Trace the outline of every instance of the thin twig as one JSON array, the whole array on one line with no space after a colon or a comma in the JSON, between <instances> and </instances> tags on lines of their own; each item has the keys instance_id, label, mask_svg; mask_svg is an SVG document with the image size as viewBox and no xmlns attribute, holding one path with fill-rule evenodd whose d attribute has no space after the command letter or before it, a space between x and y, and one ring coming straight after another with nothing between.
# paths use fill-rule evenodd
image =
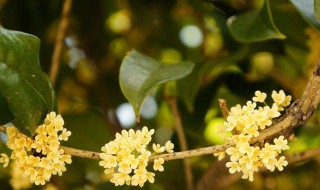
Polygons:
<instances>
[{"instance_id":1,"label":"thin twig","mask_svg":"<svg viewBox=\"0 0 320 190\"><path fill-rule=\"evenodd\" d=\"M218 99L218 104L219 102L220 109L223 115L224 119L227 119L228 114L229 116L229 111L228 107L226 103L226 100L224 99Z\"/></svg>"},{"instance_id":2,"label":"thin twig","mask_svg":"<svg viewBox=\"0 0 320 190\"><path fill-rule=\"evenodd\" d=\"M51 67L49 76L51 81L53 85L55 84L60 65L61 53L62 53L63 43L67 30L69 23L69 15L72 3L72 0L64 0L62 13L61 14L61 21L60 21L58 29L56 38L54 51L51 60Z\"/></svg>"},{"instance_id":3,"label":"thin twig","mask_svg":"<svg viewBox=\"0 0 320 190\"><path fill-rule=\"evenodd\" d=\"M167 101L173 112L173 113L175 120L177 134L181 150L183 151L187 151L188 149L187 143L182 123L180 114L177 106L177 102L176 97L170 97L166 99L168 100ZM190 161L187 159L183 159L184 166L186 179L187 189L189 190L193 190L193 176Z\"/></svg>"}]
</instances>

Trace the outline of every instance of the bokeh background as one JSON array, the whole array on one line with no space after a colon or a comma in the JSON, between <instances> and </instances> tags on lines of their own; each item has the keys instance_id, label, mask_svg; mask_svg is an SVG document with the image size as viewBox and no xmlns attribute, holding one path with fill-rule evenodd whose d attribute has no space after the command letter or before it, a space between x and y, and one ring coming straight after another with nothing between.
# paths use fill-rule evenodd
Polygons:
<instances>
[{"instance_id":1,"label":"bokeh background","mask_svg":"<svg viewBox=\"0 0 320 190\"><path fill-rule=\"evenodd\" d=\"M317 24L310 23L293 1L283 0L270 0L270 9L275 25L286 39L262 39L240 42L232 36L228 27L228 20L231 16L254 10L260 10L264 1L260 0L131 0L74 0L71 8L69 25L64 42L60 70L55 87L58 103L59 112L65 120L65 127L72 131L72 136L64 145L87 150L100 151L101 146L113 139L115 133L128 128L139 129L144 125L156 129L155 142L162 143L171 140L176 144L175 151L180 151L174 127L174 115L163 97L166 90L172 88L176 89L182 120L188 143L189 150L224 143L217 131L224 121L218 105L218 98L226 99L229 107L244 103L252 98L256 89L270 94L274 90L284 89L287 94L292 94L294 100L301 96L313 68L320 56L320 35ZM134 114L130 105L121 92L118 76L121 62L126 53L133 49L168 64L185 60L194 62L196 66L192 74L186 78L182 90L175 82L163 85L154 90L142 106L142 117L140 125L136 123ZM165 172L156 173L155 184L146 184L143 188L133 187L116 187L107 180L111 177L103 174L103 168L99 166L97 161L84 159L75 157L62 177L53 177L51 182L45 187L28 186L23 187L24 180L17 178L13 170L0 168L0 189L86 189L148 189L153 190L176 189L185 189L185 183L182 160L169 161L164 164ZM209 177L208 188L228 189L320 189L320 164L318 158L286 167L283 172L268 172L256 174L253 183L227 174L227 169L212 156L212 155L190 158L195 182L201 181L208 171L215 173ZM32 34L41 39L40 60L42 71L49 72L63 1L59 0L0 0L0 22L3 27ZM319 146L320 141L319 112L317 111L309 122L295 130L297 140L289 143L291 148L286 154L307 150Z\"/></svg>"}]
</instances>

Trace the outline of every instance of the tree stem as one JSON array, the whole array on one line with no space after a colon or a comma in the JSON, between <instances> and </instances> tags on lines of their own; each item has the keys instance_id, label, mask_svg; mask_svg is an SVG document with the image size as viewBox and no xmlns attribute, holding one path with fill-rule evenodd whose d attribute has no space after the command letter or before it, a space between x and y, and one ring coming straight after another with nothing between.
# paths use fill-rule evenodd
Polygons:
<instances>
[{"instance_id":1,"label":"tree stem","mask_svg":"<svg viewBox=\"0 0 320 190\"><path fill-rule=\"evenodd\" d=\"M177 101L176 97L169 97L168 96L167 101L173 112L173 114L175 119L175 123L177 135L179 140L180 147L182 151L187 151L188 149L187 143L182 123L181 118L177 105ZM183 160L185 173L186 179L187 189L189 190L193 190L193 177L191 165L189 160L188 160L186 156Z\"/></svg>"},{"instance_id":2,"label":"tree stem","mask_svg":"<svg viewBox=\"0 0 320 190\"><path fill-rule=\"evenodd\" d=\"M67 30L69 23L69 15L72 3L72 0L64 0L62 13L61 14L61 21L60 21L57 33L54 50L51 60L51 66L49 76L51 81L53 85L55 84L60 65L60 62L63 45L64 44L63 42L66 35Z\"/></svg>"}]
</instances>

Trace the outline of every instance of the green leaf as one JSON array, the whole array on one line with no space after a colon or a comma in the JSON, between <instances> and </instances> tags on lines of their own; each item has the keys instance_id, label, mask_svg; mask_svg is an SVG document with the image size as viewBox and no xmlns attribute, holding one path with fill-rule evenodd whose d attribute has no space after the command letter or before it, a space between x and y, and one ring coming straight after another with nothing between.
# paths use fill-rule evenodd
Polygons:
<instances>
[{"instance_id":1,"label":"green leaf","mask_svg":"<svg viewBox=\"0 0 320 190\"><path fill-rule=\"evenodd\" d=\"M192 73L186 77L182 79L177 82L177 88L179 96L182 100L190 113L194 111L194 101L200 89L203 84L204 78L210 74L211 79L217 76L222 74L220 73L231 72L237 72L234 66L235 62L242 59L247 55L249 50L248 46L244 46L244 47L237 51L232 55L228 57L214 60L199 64L196 65Z\"/></svg>"},{"instance_id":2,"label":"green leaf","mask_svg":"<svg viewBox=\"0 0 320 190\"><path fill-rule=\"evenodd\" d=\"M40 41L37 37L22 32L12 31L0 27L0 95L0 103L1 107L0 112L1 117L4 116L1 121L4 122L12 121L20 130L28 135L32 135L34 131L42 121L46 114L54 109L55 101L54 92L47 76L41 71L38 54L39 53Z\"/></svg>"},{"instance_id":3,"label":"green leaf","mask_svg":"<svg viewBox=\"0 0 320 190\"><path fill-rule=\"evenodd\" d=\"M319 23L320 21L320 0L315 0L314 3L314 7L315 15Z\"/></svg>"},{"instance_id":4,"label":"green leaf","mask_svg":"<svg viewBox=\"0 0 320 190\"><path fill-rule=\"evenodd\" d=\"M320 24L318 20L317 19L315 12L315 11L320 8L316 6L317 1L315 0L316 1L310 0L290 0L291 2L298 10L308 23L313 26L318 30L320 30ZM318 5L319 7L319 3L318 1Z\"/></svg>"},{"instance_id":5,"label":"green leaf","mask_svg":"<svg viewBox=\"0 0 320 190\"><path fill-rule=\"evenodd\" d=\"M1 115L0 120L0 125L1 125L5 124L13 120L14 118L14 117L10 111L8 111L8 104L4 96L0 93L0 111Z\"/></svg>"},{"instance_id":6,"label":"green leaf","mask_svg":"<svg viewBox=\"0 0 320 190\"><path fill-rule=\"evenodd\" d=\"M263 7L259 10L254 10L243 13L239 15L230 17L228 20L228 26L231 33L233 37L237 40L241 42L255 42L267 40L272 39L284 39L285 37L277 28L274 23L270 9L269 0L265 0Z\"/></svg>"},{"instance_id":7,"label":"green leaf","mask_svg":"<svg viewBox=\"0 0 320 190\"><path fill-rule=\"evenodd\" d=\"M184 62L177 64L163 64L134 50L129 52L123 60L120 68L120 72L119 76L120 84L121 89L124 95L128 100L131 104L133 108L138 121L139 119L141 105L146 97L152 90L156 86L163 83L170 81L181 79L187 75L192 71L194 64L190 62Z\"/></svg>"}]
</instances>

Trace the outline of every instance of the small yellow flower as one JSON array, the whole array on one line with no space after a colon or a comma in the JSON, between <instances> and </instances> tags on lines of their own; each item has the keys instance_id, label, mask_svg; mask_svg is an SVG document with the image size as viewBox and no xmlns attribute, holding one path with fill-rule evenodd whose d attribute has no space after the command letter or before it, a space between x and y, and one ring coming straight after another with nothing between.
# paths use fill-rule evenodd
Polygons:
<instances>
[{"instance_id":1,"label":"small yellow flower","mask_svg":"<svg viewBox=\"0 0 320 190\"><path fill-rule=\"evenodd\" d=\"M225 152L220 152L216 153L213 153L214 156L218 157L219 162L220 161L225 158Z\"/></svg>"},{"instance_id":2,"label":"small yellow flower","mask_svg":"<svg viewBox=\"0 0 320 190\"><path fill-rule=\"evenodd\" d=\"M154 179L155 174L152 172L147 172L146 175L147 180L151 183L154 183L155 180Z\"/></svg>"},{"instance_id":3,"label":"small yellow flower","mask_svg":"<svg viewBox=\"0 0 320 190\"><path fill-rule=\"evenodd\" d=\"M240 170L240 166L239 168L238 162L227 162L226 165L229 169L229 171L231 174L237 172L241 171Z\"/></svg>"},{"instance_id":4,"label":"small yellow flower","mask_svg":"<svg viewBox=\"0 0 320 190\"><path fill-rule=\"evenodd\" d=\"M278 149L280 150L281 153L281 150L287 150L289 149L289 145L288 147L287 142L289 141L285 140L284 141L284 136L283 135L279 136L280 137L274 139L274 142L277 147L278 145Z\"/></svg>"},{"instance_id":5,"label":"small yellow flower","mask_svg":"<svg viewBox=\"0 0 320 190\"><path fill-rule=\"evenodd\" d=\"M239 160L239 164L241 165L245 165L245 167L249 170L251 170L253 166L253 161L250 157L246 156L242 156Z\"/></svg>"},{"instance_id":6,"label":"small yellow flower","mask_svg":"<svg viewBox=\"0 0 320 190\"><path fill-rule=\"evenodd\" d=\"M244 106L243 107L243 111L247 114L249 114L253 112L256 107L257 104L255 102L247 101L246 105Z\"/></svg>"},{"instance_id":7,"label":"small yellow flower","mask_svg":"<svg viewBox=\"0 0 320 190\"><path fill-rule=\"evenodd\" d=\"M152 148L155 153L163 153L165 151L165 147L164 147L159 144L157 144L153 143Z\"/></svg>"},{"instance_id":8,"label":"small yellow flower","mask_svg":"<svg viewBox=\"0 0 320 190\"><path fill-rule=\"evenodd\" d=\"M0 159L0 163L4 164L3 165L3 167L7 167L9 163L9 158L7 154L3 153L1 153L0 156L1 156Z\"/></svg>"},{"instance_id":9,"label":"small yellow flower","mask_svg":"<svg viewBox=\"0 0 320 190\"><path fill-rule=\"evenodd\" d=\"M109 180L117 186L122 185L123 185L128 182L130 182L131 178L129 174L125 173L117 173L112 175L114 176Z\"/></svg>"},{"instance_id":10,"label":"small yellow flower","mask_svg":"<svg viewBox=\"0 0 320 190\"><path fill-rule=\"evenodd\" d=\"M235 116L235 117L243 115L242 114L242 109L240 104L235 105L237 106L231 108L229 116L230 115L231 116Z\"/></svg>"},{"instance_id":11,"label":"small yellow flower","mask_svg":"<svg viewBox=\"0 0 320 190\"><path fill-rule=\"evenodd\" d=\"M163 171L164 169L165 168L161 165L164 163L164 159L162 158L157 158L159 159L155 159L154 162L153 168L156 172L158 170L159 171Z\"/></svg>"},{"instance_id":12,"label":"small yellow flower","mask_svg":"<svg viewBox=\"0 0 320 190\"><path fill-rule=\"evenodd\" d=\"M236 127L237 123L237 122L234 117L229 115L227 118L227 122L224 123L224 124L227 128L226 129L227 131L231 131Z\"/></svg>"},{"instance_id":13,"label":"small yellow flower","mask_svg":"<svg viewBox=\"0 0 320 190\"><path fill-rule=\"evenodd\" d=\"M62 132L59 136L59 140L67 141L69 137L71 134L71 132L70 131L66 131L68 130L64 128L62 131Z\"/></svg>"},{"instance_id":14,"label":"small yellow flower","mask_svg":"<svg viewBox=\"0 0 320 190\"><path fill-rule=\"evenodd\" d=\"M283 170L283 166L287 166L288 164L288 162L286 161L284 156L281 156L278 161L277 160L276 166L280 172L281 171Z\"/></svg>"},{"instance_id":15,"label":"small yellow flower","mask_svg":"<svg viewBox=\"0 0 320 190\"><path fill-rule=\"evenodd\" d=\"M170 153L174 152L173 149L174 149L174 145L171 141L167 141L165 145L165 148L166 152Z\"/></svg>"},{"instance_id":16,"label":"small yellow flower","mask_svg":"<svg viewBox=\"0 0 320 190\"><path fill-rule=\"evenodd\" d=\"M280 90L278 94L276 91L273 91L272 93L272 97L275 103L277 104L278 108L279 111L283 111L283 107L285 107L289 105L292 98L291 96L286 96L283 90Z\"/></svg>"},{"instance_id":17,"label":"small yellow flower","mask_svg":"<svg viewBox=\"0 0 320 190\"><path fill-rule=\"evenodd\" d=\"M131 168L129 163L123 162L121 162L118 164L119 168L118 166L118 171L121 173L126 173L130 174L132 170L132 168Z\"/></svg>"},{"instance_id":18,"label":"small yellow flower","mask_svg":"<svg viewBox=\"0 0 320 190\"><path fill-rule=\"evenodd\" d=\"M240 156L239 150L233 147L230 147L226 149L226 152L229 156L230 154L230 160L234 162L239 160Z\"/></svg>"},{"instance_id":19,"label":"small yellow flower","mask_svg":"<svg viewBox=\"0 0 320 190\"><path fill-rule=\"evenodd\" d=\"M267 113L270 118L275 118L280 116L281 115L279 111L278 112L278 107L276 103L274 103L271 109L269 106L265 106L264 109L264 111L265 109Z\"/></svg>"},{"instance_id":20,"label":"small yellow flower","mask_svg":"<svg viewBox=\"0 0 320 190\"><path fill-rule=\"evenodd\" d=\"M261 91L256 91L255 93L255 97L253 97L253 101L256 102L262 102L262 104L265 100L267 96L266 93L262 93Z\"/></svg>"},{"instance_id":21,"label":"small yellow flower","mask_svg":"<svg viewBox=\"0 0 320 190\"><path fill-rule=\"evenodd\" d=\"M252 137L257 137L259 136L258 127L257 125L252 125L254 126L244 128L243 132L249 136Z\"/></svg>"}]
</instances>

